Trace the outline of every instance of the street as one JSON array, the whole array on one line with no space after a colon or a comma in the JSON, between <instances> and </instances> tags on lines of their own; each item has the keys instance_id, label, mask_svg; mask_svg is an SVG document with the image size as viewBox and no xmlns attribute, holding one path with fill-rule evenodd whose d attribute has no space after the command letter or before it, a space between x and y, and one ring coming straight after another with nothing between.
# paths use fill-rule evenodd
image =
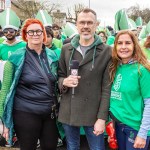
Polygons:
<instances>
[{"instance_id":1,"label":"street","mask_svg":"<svg viewBox=\"0 0 150 150\"><path fill-rule=\"evenodd\" d=\"M81 142L80 143L81 143L81 150L89 150L89 148L87 143L87 141L86 139L85 136L81 136ZM17 148L18 147L18 145L15 145L15 147L13 148L0 147L0 150L19 150L19 148ZM66 144L64 143L64 145L60 147L57 148L57 150L66 150ZM111 150L108 147L107 139L105 139L106 150ZM37 149L37 150L40 150L40 149ZM15 148L16 147L16 148Z\"/></svg>"}]
</instances>

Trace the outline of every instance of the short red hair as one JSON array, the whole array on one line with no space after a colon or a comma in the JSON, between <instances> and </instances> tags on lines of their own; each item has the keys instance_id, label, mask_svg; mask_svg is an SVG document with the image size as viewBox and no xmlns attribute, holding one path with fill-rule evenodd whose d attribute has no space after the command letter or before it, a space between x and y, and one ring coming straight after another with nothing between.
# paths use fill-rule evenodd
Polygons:
<instances>
[{"instance_id":1,"label":"short red hair","mask_svg":"<svg viewBox=\"0 0 150 150\"><path fill-rule=\"evenodd\" d=\"M25 22L22 28L22 39L27 42L28 42L26 38L26 36L27 32L26 34L28 26L32 24L39 24L41 27L43 31L43 35L44 37L43 42L46 42L47 40L47 35L45 29L45 28L40 20L31 18L26 20L25 21Z\"/></svg>"}]
</instances>

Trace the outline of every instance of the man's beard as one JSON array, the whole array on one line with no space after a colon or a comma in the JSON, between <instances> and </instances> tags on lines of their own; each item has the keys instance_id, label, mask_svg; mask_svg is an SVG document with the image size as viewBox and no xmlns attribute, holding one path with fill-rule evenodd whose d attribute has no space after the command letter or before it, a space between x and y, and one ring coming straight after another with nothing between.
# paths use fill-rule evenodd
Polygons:
<instances>
[{"instance_id":1,"label":"man's beard","mask_svg":"<svg viewBox=\"0 0 150 150\"><path fill-rule=\"evenodd\" d=\"M88 40L92 38L94 36L90 34L88 35L85 35L83 34L81 35L84 40ZM92 31L88 28L84 28L84 30L83 28L81 32L89 32L90 33Z\"/></svg>"},{"instance_id":2,"label":"man's beard","mask_svg":"<svg viewBox=\"0 0 150 150\"><path fill-rule=\"evenodd\" d=\"M82 35L82 37L84 40L88 40L92 38L92 35Z\"/></svg>"},{"instance_id":3,"label":"man's beard","mask_svg":"<svg viewBox=\"0 0 150 150\"><path fill-rule=\"evenodd\" d=\"M11 41L15 39L16 36L14 35L10 36L12 37L6 36L7 40Z\"/></svg>"}]
</instances>

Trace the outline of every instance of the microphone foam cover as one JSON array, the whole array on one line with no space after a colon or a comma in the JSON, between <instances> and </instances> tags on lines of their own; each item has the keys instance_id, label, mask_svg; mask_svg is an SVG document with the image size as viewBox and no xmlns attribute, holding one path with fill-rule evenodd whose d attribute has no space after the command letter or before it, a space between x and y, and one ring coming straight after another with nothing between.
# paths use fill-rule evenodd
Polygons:
<instances>
[{"instance_id":1,"label":"microphone foam cover","mask_svg":"<svg viewBox=\"0 0 150 150\"><path fill-rule=\"evenodd\" d=\"M72 60L71 64L70 68L71 66L71 69L78 69L79 67L79 61L77 60Z\"/></svg>"}]
</instances>

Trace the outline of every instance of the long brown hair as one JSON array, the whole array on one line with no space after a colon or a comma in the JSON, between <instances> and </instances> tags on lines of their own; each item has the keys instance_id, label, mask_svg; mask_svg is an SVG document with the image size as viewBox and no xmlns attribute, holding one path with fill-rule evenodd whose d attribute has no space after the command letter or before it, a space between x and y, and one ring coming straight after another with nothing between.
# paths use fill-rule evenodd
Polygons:
<instances>
[{"instance_id":1,"label":"long brown hair","mask_svg":"<svg viewBox=\"0 0 150 150\"><path fill-rule=\"evenodd\" d=\"M112 64L110 66L110 79L112 83L114 80L117 68L121 60L118 56L117 53L117 46L119 37L124 34L128 34L131 38L134 46L133 59L137 61L138 63L143 65L143 66L149 70L150 70L150 65L146 57L142 51L141 47L140 46L137 38L132 31L127 30L123 30L119 32L118 32L116 37L115 39L114 46L112 52Z\"/></svg>"}]
</instances>

